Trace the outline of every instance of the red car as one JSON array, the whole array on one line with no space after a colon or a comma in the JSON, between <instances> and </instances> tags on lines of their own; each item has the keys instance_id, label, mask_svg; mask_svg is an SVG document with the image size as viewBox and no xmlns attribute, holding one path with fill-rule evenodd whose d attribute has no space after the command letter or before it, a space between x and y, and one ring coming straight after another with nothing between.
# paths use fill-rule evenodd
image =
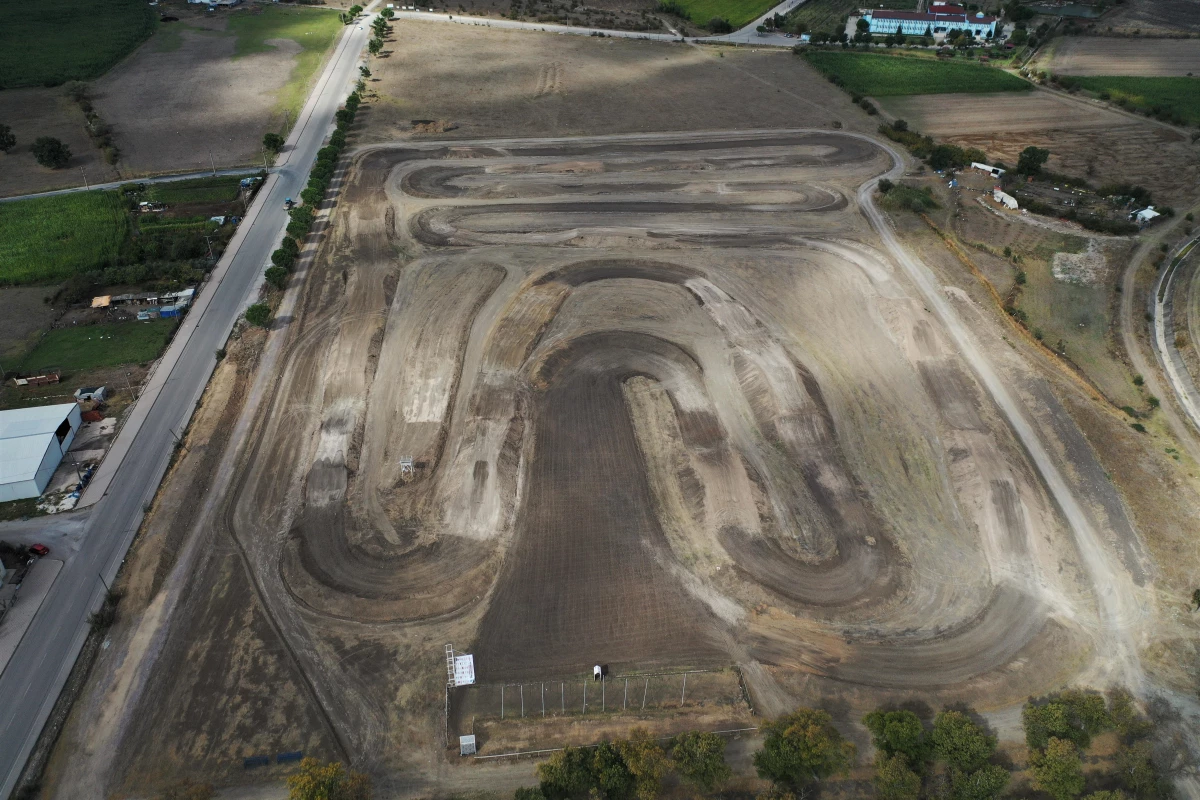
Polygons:
<instances>
[{"instance_id":1,"label":"red car","mask_svg":"<svg viewBox=\"0 0 1200 800\"><path fill-rule=\"evenodd\" d=\"M31 553L39 557L47 556L50 552L49 548L42 544L33 544L29 549Z\"/></svg>"}]
</instances>

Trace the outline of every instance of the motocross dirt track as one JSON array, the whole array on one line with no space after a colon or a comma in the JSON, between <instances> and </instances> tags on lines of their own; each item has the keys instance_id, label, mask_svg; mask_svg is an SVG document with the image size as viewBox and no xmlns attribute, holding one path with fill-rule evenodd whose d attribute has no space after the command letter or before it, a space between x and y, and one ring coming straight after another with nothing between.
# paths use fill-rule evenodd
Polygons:
<instances>
[{"instance_id":1,"label":"motocross dirt track","mask_svg":"<svg viewBox=\"0 0 1200 800\"><path fill-rule=\"evenodd\" d=\"M410 144L370 148L356 157L344 180L330 239L309 275L273 395L262 409L220 521L237 540L283 644L343 752L377 767L439 749L444 643L474 654L481 682L539 680L583 674L606 662L617 672L740 664L756 709L775 714L797 700L780 687L796 685L948 701L966 691L979 708L1001 708L1057 686L1084 668L1103 629L1080 556L1034 465L945 331L859 213L857 187L892 168L892 156L864 137L833 132L779 131Z\"/></svg>"}]
</instances>

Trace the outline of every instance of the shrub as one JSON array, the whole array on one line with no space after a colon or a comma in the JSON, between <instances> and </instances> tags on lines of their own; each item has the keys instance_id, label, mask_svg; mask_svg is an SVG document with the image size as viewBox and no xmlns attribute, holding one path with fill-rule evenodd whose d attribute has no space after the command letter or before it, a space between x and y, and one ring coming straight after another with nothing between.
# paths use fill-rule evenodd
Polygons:
<instances>
[{"instance_id":1,"label":"shrub","mask_svg":"<svg viewBox=\"0 0 1200 800\"><path fill-rule=\"evenodd\" d=\"M895 184L890 179L884 178L879 180L877 186L881 194L886 194L894 188Z\"/></svg>"},{"instance_id":2,"label":"shrub","mask_svg":"<svg viewBox=\"0 0 1200 800\"><path fill-rule=\"evenodd\" d=\"M669 14L685 20L690 20L690 16L686 9L679 3L675 0L660 0L656 9L661 13Z\"/></svg>"},{"instance_id":3,"label":"shrub","mask_svg":"<svg viewBox=\"0 0 1200 800\"><path fill-rule=\"evenodd\" d=\"M283 136L277 133L269 132L264 135L262 142L264 148L273 153L279 153L284 145L285 141Z\"/></svg>"},{"instance_id":4,"label":"shrub","mask_svg":"<svg viewBox=\"0 0 1200 800\"><path fill-rule=\"evenodd\" d=\"M289 272L285 269L278 266L272 266L265 271L264 275L267 282L276 289L284 289L287 283Z\"/></svg>"},{"instance_id":5,"label":"shrub","mask_svg":"<svg viewBox=\"0 0 1200 800\"><path fill-rule=\"evenodd\" d=\"M245 313L245 317L248 323L260 327L267 327L270 323L272 315L270 307L264 303L257 303L248 307Z\"/></svg>"},{"instance_id":6,"label":"shrub","mask_svg":"<svg viewBox=\"0 0 1200 800\"><path fill-rule=\"evenodd\" d=\"M732 26L728 21L721 17L712 17L705 26L711 33L718 34L724 34L732 32Z\"/></svg>"}]
</instances>

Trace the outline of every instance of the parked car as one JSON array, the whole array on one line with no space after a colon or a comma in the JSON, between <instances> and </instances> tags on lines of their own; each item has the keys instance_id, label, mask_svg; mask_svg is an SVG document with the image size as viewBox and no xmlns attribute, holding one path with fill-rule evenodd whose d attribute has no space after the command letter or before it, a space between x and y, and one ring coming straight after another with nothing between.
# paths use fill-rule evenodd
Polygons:
<instances>
[{"instance_id":1,"label":"parked car","mask_svg":"<svg viewBox=\"0 0 1200 800\"><path fill-rule=\"evenodd\" d=\"M43 544L38 543L31 546L29 549L31 553L38 557L44 557L50 554L49 548Z\"/></svg>"}]
</instances>

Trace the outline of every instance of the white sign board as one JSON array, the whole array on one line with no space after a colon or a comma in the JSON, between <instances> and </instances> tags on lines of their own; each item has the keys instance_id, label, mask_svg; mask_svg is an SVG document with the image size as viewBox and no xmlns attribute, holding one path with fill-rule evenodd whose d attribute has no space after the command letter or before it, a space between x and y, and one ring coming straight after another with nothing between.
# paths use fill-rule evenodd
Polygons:
<instances>
[{"instance_id":1,"label":"white sign board","mask_svg":"<svg viewBox=\"0 0 1200 800\"><path fill-rule=\"evenodd\" d=\"M473 656L469 654L455 656L454 663L454 686L460 686L475 684L475 674L473 660Z\"/></svg>"}]
</instances>

